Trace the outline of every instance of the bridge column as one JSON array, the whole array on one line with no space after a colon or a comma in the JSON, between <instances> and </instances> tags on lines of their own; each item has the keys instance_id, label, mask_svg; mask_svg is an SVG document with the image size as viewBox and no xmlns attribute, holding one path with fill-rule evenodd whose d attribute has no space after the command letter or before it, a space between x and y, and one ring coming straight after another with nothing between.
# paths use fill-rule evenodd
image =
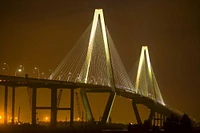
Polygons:
<instances>
[{"instance_id":1,"label":"bridge column","mask_svg":"<svg viewBox=\"0 0 200 133\"><path fill-rule=\"evenodd\" d=\"M52 127L56 127L57 119L57 88L51 88L51 125Z\"/></svg>"},{"instance_id":2,"label":"bridge column","mask_svg":"<svg viewBox=\"0 0 200 133\"><path fill-rule=\"evenodd\" d=\"M71 94L70 99L71 97L70 102L70 109L71 107L70 112L70 127L73 127L74 115L74 90L75 89L71 88L71 92L70 96Z\"/></svg>"},{"instance_id":3,"label":"bridge column","mask_svg":"<svg viewBox=\"0 0 200 133\"><path fill-rule=\"evenodd\" d=\"M85 89L81 89L80 92L84 107L86 113L86 117L88 121L88 122L93 123L94 121L93 115L90 107L88 99L86 94L86 90Z\"/></svg>"},{"instance_id":4,"label":"bridge column","mask_svg":"<svg viewBox=\"0 0 200 133\"><path fill-rule=\"evenodd\" d=\"M166 123L166 117L163 113L162 116L162 129L164 126L165 121Z\"/></svg>"},{"instance_id":5,"label":"bridge column","mask_svg":"<svg viewBox=\"0 0 200 133\"><path fill-rule=\"evenodd\" d=\"M163 126L164 128L164 124L166 121L166 117L167 116L163 115Z\"/></svg>"},{"instance_id":6,"label":"bridge column","mask_svg":"<svg viewBox=\"0 0 200 133\"><path fill-rule=\"evenodd\" d=\"M8 86L5 86L5 90L4 95L5 93L4 98L4 124L7 124L7 114L8 100Z\"/></svg>"},{"instance_id":7,"label":"bridge column","mask_svg":"<svg viewBox=\"0 0 200 133\"><path fill-rule=\"evenodd\" d=\"M15 114L14 116L15 112L15 87L13 87L12 90L12 125L14 125L14 124Z\"/></svg>"},{"instance_id":8,"label":"bridge column","mask_svg":"<svg viewBox=\"0 0 200 133\"><path fill-rule=\"evenodd\" d=\"M115 92L111 92L109 98L105 109L104 112L101 122L103 124L105 124L107 122L110 115L110 114L112 107L113 104L116 96L116 93Z\"/></svg>"},{"instance_id":9,"label":"bridge column","mask_svg":"<svg viewBox=\"0 0 200 133\"><path fill-rule=\"evenodd\" d=\"M152 122L155 112L152 110L151 109L148 120L151 124L151 127L153 125Z\"/></svg>"},{"instance_id":10,"label":"bridge column","mask_svg":"<svg viewBox=\"0 0 200 133\"><path fill-rule=\"evenodd\" d=\"M154 112L153 117L153 126L157 125L156 124L155 117L155 113L157 112Z\"/></svg>"},{"instance_id":11,"label":"bridge column","mask_svg":"<svg viewBox=\"0 0 200 133\"><path fill-rule=\"evenodd\" d=\"M133 110L134 110L136 118L138 124L142 124L142 123L138 109L136 103L132 101Z\"/></svg>"},{"instance_id":12,"label":"bridge column","mask_svg":"<svg viewBox=\"0 0 200 133\"><path fill-rule=\"evenodd\" d=\"M160 126L162 129L163 125L163 116L164 115L160 114Z\"/></svg>"},{"instance_id":13,"label":"bridge column","mask_svg":"<svg viewBox=\"0 0 200 133\"><path fill-rule=\"evenodd\" d=\"M35 126L36 126L36 98L37 92L37 88L33 87L32 90L32 125Z\"/></svg>"},{"instance_id":14,"label":"bridge column","mask_svg":"<svg viewBox=\"0 0 200 133\"><path fill-rule=\"evenodd\" d=\"M159 124L159 119L160 121L159 114L157 111L155 114L155 122L156 122L155 126L158 126Z\"/></svg>"}]
</instances>

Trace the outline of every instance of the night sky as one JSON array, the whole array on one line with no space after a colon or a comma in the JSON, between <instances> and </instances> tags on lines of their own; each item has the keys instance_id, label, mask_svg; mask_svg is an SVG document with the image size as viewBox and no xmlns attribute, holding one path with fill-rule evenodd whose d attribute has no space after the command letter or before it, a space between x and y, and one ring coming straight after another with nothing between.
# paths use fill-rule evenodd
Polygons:
<instances>
[{"instance_id":1,"label":"night sky","mask_svg":"<svg viewBox=\"0 0 200 133\"><path fill-rule=\"evenodd\" d=\"M198 121L200 121L200 53L200 0L122 0L87 0L83 1L73 0L13 0L0 0L0 62L1 66L0 73L2 73L3 63L6 62L9 66L9 72L13 75L19 65L23 65L27 73L31 73L36 66L47 75L49 69L54 70L57 66L67 54L88 26L92 21L95 8L103 8L104 12L105 22L126 69L129 73L138 59L140 54L141 46L148 45L152 64L164 100L166 104L180 111L188 114L193 117ZM115 122L131 122L132 119L135 120L130 101L125 98L117 97L111 116ZM89 96L96 120L100 116L107 97L106 94L95 94ZM28 99L26 88L20 88L17 92L16 109L21 106L21 113L24 120L29 108ZM39 104L50 104L46 101L51 97L44 98L44 93L46 96L49 92L46 88L45 92L41 91L39 98ZM3 87L0 87L0 101L3 101ZM3 102L0 102L0 116L3 111ZM67 99L68 92L64 92L63 97ZM145 114L145 109L141 109L143 114ZM64 106L64 100L60 104ZM41 114L46 114L44 110Z\"/></svg>"}]
</instances>

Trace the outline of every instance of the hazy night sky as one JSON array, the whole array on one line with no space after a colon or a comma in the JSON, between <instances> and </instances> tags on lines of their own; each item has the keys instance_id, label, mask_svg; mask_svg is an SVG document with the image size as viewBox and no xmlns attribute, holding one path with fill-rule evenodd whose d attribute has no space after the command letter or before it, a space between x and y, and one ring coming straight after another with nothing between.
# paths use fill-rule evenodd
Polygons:
<instances>
[{"instance_id":1,"label":"hazy night sky","mask_svg":"<svg viewBox=\"0 0 200 133\"><path fill-rule=\"evenodd\" d=\"M10 68L10 73L14 75L16 68L21 64L25 67L26 73L31 73L35 65L42 71L47 73L49 69L55 69L56 67L67 54L91 22L93 18L94 8L103 8L104 12L105 22L126 69L128 73L140 56L141 45L148 45L153 68L164 99L165 103L178 110L185 112L200 121L200 55L200 0L122 0L87 0L83 1L71 0L17 0L13 1L7 0L0 0L0 63L2 67L4 62L8 63ZM114 121L123 121L128 122L134 117L130 101L122 98L117 98L112 115ZM27 111L29 107L26 89L17 92L16 111L20 105L23 113ZM106 96L90 96L92 106L95 108L95 102L99 105L95 111L95 116L98 117L106 100ZM0 86L0 101L3 100L3 88ZM46 92L42 92L40 100L44 103L48 100L41 100ZM3 103L1 101L0 105L0 114L3 109ZM98 101L97 97L101 97L102 101ZM64 95L65 98L68 92Z\"/></svg>"}]
</instances>

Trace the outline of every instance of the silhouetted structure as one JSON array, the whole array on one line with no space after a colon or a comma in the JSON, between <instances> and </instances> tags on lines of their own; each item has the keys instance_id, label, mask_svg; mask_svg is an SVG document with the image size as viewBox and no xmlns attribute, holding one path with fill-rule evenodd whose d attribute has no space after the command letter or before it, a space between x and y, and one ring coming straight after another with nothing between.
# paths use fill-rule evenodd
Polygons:
<instances>
[{"instance_id":1,"label":"silhouetted structure","mask_svg":"<svg viewBox=\"0 0 200 133\"><path fill-rule=\"evenodd\" d=\"M167 118L166 122L164 124L164 131L167 133L176 133L180 132L187 133L191 133L193 132L193 128L191 119L187 116L189 115L184 114L181 119L178 118L172 114L171 115L171 116Z\"/></svg>"}]
</instances>

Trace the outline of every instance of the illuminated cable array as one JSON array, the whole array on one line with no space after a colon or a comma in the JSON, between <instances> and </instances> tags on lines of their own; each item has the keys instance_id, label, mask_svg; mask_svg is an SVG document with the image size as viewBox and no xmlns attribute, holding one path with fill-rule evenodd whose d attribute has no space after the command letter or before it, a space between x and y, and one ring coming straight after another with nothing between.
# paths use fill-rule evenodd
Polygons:
<instances>
[{"instance_id":1,"label":"illuminated cable array","mask_svg":"<svg viewBox=\"0 0 200 133\"><path fill-rule=\"evenodd\" d=\"M103 16L103 12L100 8L95 11L93 22L87 29L83 34L72 50L68 54L52 74L50 77L50 79L66 81L73 82L77 82L91 84L107 86L112 86L113 83L116 88L128 90L129 91L135 91L129 78L127 74L120 58L105 24Z\"/></svg>"},{"instance_id":2,"label":"illuminated cable array","mask_svg":"<svg viewBox=\"0 0 200 133\"><path fill-rule=\"evenodd\" d=\"M80 74L83 64L84 64L87 51L89 36L90 36L89 32L91 27L91 24L85 31L81 37L77 42L75 45L67 55L58 66L52 73L50 76L50 79L65 81L73 82L75 81L79 81L80 79Z\"/></svg>"},{"instance_id":3,"label":"illuminated cable array","mask_svg":"<svg viewBox=\"0 0 200 133\"><path fill-rule=\"evenodd\" d=\"M108 31L106 32L108 32L108 36L109 44L111 51L112 65L114 74L115 84L117 88L122 89L128 90L134 92L136 91L133 86L129 77L125 69L123 64L117 51L114 44Z\"/></svg>"}]
</instances>

